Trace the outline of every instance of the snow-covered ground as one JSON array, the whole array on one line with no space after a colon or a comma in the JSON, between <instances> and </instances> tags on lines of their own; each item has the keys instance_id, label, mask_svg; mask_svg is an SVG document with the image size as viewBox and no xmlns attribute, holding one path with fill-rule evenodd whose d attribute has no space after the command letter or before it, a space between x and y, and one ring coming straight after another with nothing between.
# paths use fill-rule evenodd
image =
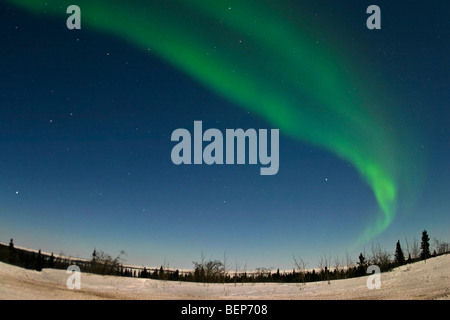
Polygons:
<instances>
[{"instance_id":1,"label":"snow-covered ground","mask_svg":"<svg viewBox=\"0 0 450 320\"><path fill-rule=\"evenodd\" d=\"M369 290L366 285L368 276L364 277L326 282L318 282L302 284L251 283L243 284L206 284L105 276L81 273L81 290L71 290L67 288L66 281L70 275L64 270L45 269L41 272L24 269L0 262L0 299L155 299L238 299L242 300L257 299L275 299L279 300L298 299L444 299L450 300L450 254L442 256L397 268L390 272L381 274L381 289L375 289Z\"/></svg>"}]
</instances>

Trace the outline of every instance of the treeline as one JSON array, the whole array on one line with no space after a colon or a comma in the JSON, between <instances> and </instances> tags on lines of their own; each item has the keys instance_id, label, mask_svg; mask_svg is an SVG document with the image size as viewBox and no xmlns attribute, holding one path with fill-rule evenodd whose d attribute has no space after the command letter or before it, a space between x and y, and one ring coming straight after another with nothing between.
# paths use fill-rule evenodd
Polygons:
<instances>
[{"instance_id":1,"label":"treeline","mask_svg":"<svg viewBox=\"0 0 450 320\"><path fill-rule=\"evenodd\" d=\"M308 269L307 264L300 257L293 256L295 268L290 272L278 270L274 273L271 268L259 268L255 271L251 272L240 272L238 266L232 271L229 267L225 256L223 261L217 260L209 260L205 261L203 257L201 262L194 262L194 272L183 275L182 280L209 283L230 283L263 282L304 283L318 281L328 281L358 277L367 275L367 268L371 265L375 265L379 267L381 272L389 271L396 267L426 259L440 255L450 253L450 244L433 239L435 249L431 252L430 239L426 230L423 230L420 244L415 238L411 245L406 239L406 257L399 240L397 241L394 254L390 253L379 244L371 246L371 253L361 252L356 263L347 255L345 263L342 259L335 257L333 261L330 256L322 255L318 263L318 268Z\"/></svg>"},{"instance_id":2,"label":"treeline","mask_svg":"<svg viewBox=\"0 0 450 320\"><path fill-rule=\"evenodd\" d=\"M4 262L24 268L40 271L44 268L66 269L72 264L70 259L60 257L56 257L52 254L50 255L46 254L42 254L40 250L37 252L27 250L14 247L13 239L11 239L9 245L0 244L0 261ZM77 261L78 264L82 261Z\"/></svg>"},{"instance_id":3,"label":"treeline","mask_svg":"<svg viewBox=\"0 0 450 320\"><path fill-rule=\"evenodd\" d=\"M426 230L423 230L420 245L416 239L410 244L407 239L405 251L398 240L393 255L378 244L372 246L370 253L361 252L356 263L347 255L345 260L335 257L333 261L330 256L323 255L318 262L318 268L309 269L307 264L299 257L293 256L295 266L292 271L284 271L262 268L249 272L237 265L232 268L227 262L226 255L223 260L205 260L202 254L201 262L193 262L194 266L193 271L183 272L162 267L153 269L125 266L123 257L125 252L121 252L117 257L113 257L101 251L94 250L90 260L68 258L61 255L57 257L52 255L21 249L15 248L12 238L8 246L0 244L0 261L26 268L40 271L44 268L66 269L71 265L77 265L81 272L87 272L96 274L175 281L185 281L207 283L238 283L267 282L300 283L319 281L328 281L358 277L367 275L366 271L369 265L377 265L383 273L399 266L423 260L450 252L450 247L448 243L433 239L434 249L431 253L430 239Z\"/></svg>"},{"instance_id":4,"label":"treeline","mask_svg":"<svg viewBox=\"0 0 450 320\"><path fill-rule=\"evenodd\" d=\"M13 239L11 239L9 245L0 244L0 261L28 269L39 271L45 268L61 269L65 270L72 265L77 265L81 272L85 272L104 275L151 278L167 280L176 280L178 272L171 270L164 270L162 266L160 269L150 269L126 266L122 265L124 261L123 256L125 252L121 251L119 255L114 258L105 252L94 250L90 260L72 258L61 255L56 256L52 253L50 254L42 253L41 250L37 252L32 251L15 247Z\"/></svg>"}]
</instances>

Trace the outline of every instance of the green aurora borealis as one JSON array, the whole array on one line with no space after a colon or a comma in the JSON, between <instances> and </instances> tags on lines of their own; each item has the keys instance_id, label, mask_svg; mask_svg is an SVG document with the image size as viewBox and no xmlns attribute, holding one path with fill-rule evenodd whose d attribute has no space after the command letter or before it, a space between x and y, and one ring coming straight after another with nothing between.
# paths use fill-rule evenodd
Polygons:
<instances>
[{"instance_id":1,"label":"green aurora borealis","mask_svg":"<svg viewBox=\"0 0 450 320\"><path fill-rule=\"evenodd\" d=\"M358 243L366 242L385 230L393 220L396 213L400 188L408 170L405 160L408 156L407 144L402 143L403 139L389 115L389 105L382 105L387 99L377 98L387 94L379 91L376 83L366 84L365 74L372 72L369 68L362 70L346 58L344 53L327 44L327 40L333 35L325 30L318 31L326 36L319 41L308 31L300 28L302 17L295 18L268 1L207 1L197 0L161 1L92 1L80 0L75 3L81 8L82 29L99 31L114 35L128 41L143 50L149 50L164 60L235 104L264 118L272 128L280 128L280 133L327 150L353 166L372 190L379 207L376 216L359 237ZM67 18L66 9L73 2L48 0L15 0L10 2L30 10L42 16L58 16L64 24Z\"/></svg>"}]
</instances>

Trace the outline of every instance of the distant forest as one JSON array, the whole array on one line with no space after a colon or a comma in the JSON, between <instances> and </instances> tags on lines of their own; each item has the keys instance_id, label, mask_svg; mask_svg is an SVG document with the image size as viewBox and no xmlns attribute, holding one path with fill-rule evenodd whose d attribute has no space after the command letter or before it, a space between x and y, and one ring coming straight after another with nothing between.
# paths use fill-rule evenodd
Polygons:
<instances>
[{"instance_id":1,"label":"distant forest","mask_svg":"<svg viewBox=\"0 0 450 320\"><path fill-rule=\"evenodd\" d=\"M181 271L163 267L157 268L135 267L124 265L123 251L115 258L102 251L94 250L90 259L80 259L46 254L24 249L16 248L12 238L9 245L0 244L0 261L25 268L40 271L44 268L66 269L71 265L77 265L81 272L118 276L155 279L173 281L186 281L208 283L234 283L259 282L302 283L317 281L328 281L363 276L367 275L366 271L369 265L377 265L383 273L396 267L444 254L450 253L450 244L433 238L433 252L431 252L430 239L426 230L423 230L420 244L416 238L411 244L406 240L405 254L398 240L395 246L395 253L391 254L379 245L373 245L370 254L361 252L356 262L348 255L343 260L336 256L332 261L331 256L322 255L318 263L318 268L311 268L299 257L293 256L294 264L293 270L289 272L264 268L249 271L236 263L233 267L228 263L226 255L222 260L204 259L203 254L200 262L193 262L194 268L190 271Z\"/></svg>"}]
</instances>

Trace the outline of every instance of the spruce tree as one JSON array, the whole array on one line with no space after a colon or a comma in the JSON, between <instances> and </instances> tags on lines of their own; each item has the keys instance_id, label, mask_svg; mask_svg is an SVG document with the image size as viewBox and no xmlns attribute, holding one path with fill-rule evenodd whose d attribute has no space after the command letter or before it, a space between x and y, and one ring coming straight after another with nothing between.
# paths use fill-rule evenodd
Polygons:
<instances>
[{"instance_id":1,"label":"spruce tree","mask_svg":"<svg viewBox=\"0 0 450 320\"><path fill-rule=\"evenodd\" d=\"M38 255L37 255L35 263L35 270L38 271L42 271L43 267L43 257L41 253L41 250L39 249Z\"/></svg>"},{"instance_id":2,"label":"spruce tree","mask_svg":"<svg viewBox=\"0 0 450 320\"><path fill-rule=\"evenodd\" d=\"M398 265L404 265L405 263L405 258L403 252L401 248L400 242L399 239L396 245L395 258L395 263Z\"/></svg>"},{"instance_id":3,"label":"spruce tree","mask_svg":"<svg viewBox=\"0 0 450 320\"><path fill-rule=\"evenodd\" d=\"M422 234L421 251L420 257L422 261L430 257L431 255L430 250L430 246L429 241L430 239L428 235L426 230L424 230Z\"/></svg>"},{"instance_id":4,"label":"spruce tree","mask_svg":"<svg viewBox=\"0 0 450 320\"><path fill-rule=\"evenodd\" d=\"M48 262L48 267L50 268L54 268L55 263L54 256L53 251Z\"/></svg>"},{"instance_id":5,"label":"spruce tree","mask_svg":"<svg viewBox=\"0 0 450 320\"><path fill-rule=\"evenodd\" d=\"M10 239L8 255L8 263L13 264L17 263L16 262L16 254L14 246L13 239Z\"/></svg>"},{"instance_id":6,"label":"spruce tree","mask_svg":"<svg viewBox=\"0 0 450 320\"><path fill-rule=\"evenodd\" d=\"M365 274L365 270L366 262L365 258L362 253L360 253L359 258L359 262L357 262L358 266L358 271L359 275L363 275Z\"/></svg>"}]
</instances>

